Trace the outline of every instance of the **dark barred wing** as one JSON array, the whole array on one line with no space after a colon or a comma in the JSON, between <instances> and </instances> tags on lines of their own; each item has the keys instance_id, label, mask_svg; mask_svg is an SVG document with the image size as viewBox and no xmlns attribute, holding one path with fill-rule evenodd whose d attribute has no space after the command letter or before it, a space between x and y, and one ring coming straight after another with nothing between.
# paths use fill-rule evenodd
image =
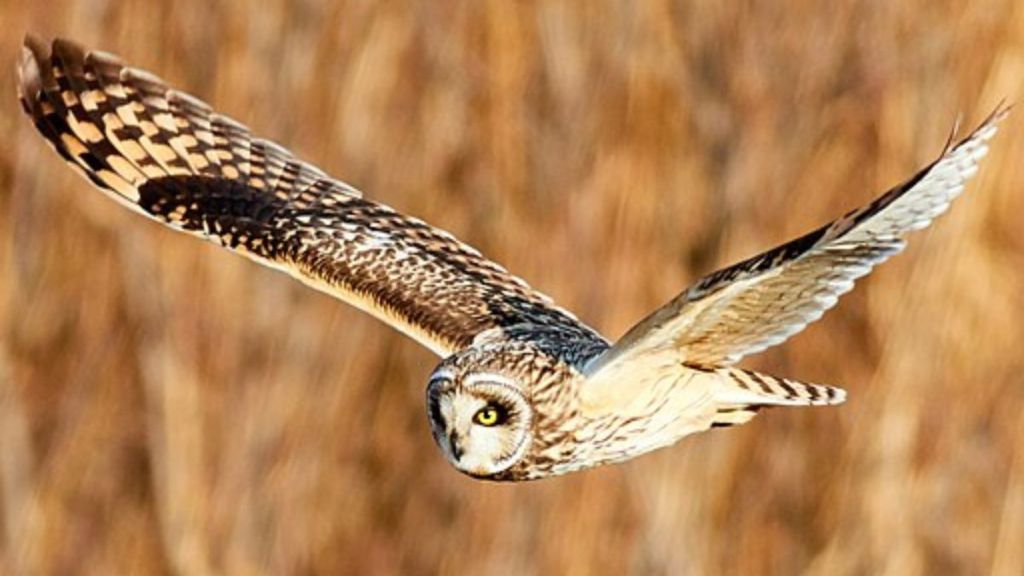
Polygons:
<instances>
[{"instance_id":1,"label":"dark barred wing","mask_svg":"<svg viewBox=\"0 0 1024 576\"><path fill-rule=\"evenodd\" d=\"M961 193L966 181L974 175L1000 120L1007 116L1008 108L1000 107L964 140L946 148L941 157L905 183L894 188L866 206L793 241L705 277L631 329L618 343L586 368L591 375L613 362L624 362L668 350L676 351L679 362L698 367L730 366L744 356L778 344L817 319L836 303L839 296L852 289L855 280L903 248L906 233L927 226L934 218L946 210L952 200Z\"/></svg>"},{"instance_id":2,"label":"dark barred wing","mask_svg":"<svg viewBox=\"0 0 1024 576\"><path fill-rule=\"evenodd\" d=\"M127 67L108 53L86 52L71 42L56 40L51 50L29 37L19 67L19 94L25 111L59 154L102 190L125 205L178 230L197 235L290 274L379 317L443 356L470 344L476 335L493 328L528 325L554 327L585 340L604 341L520 280L446 232L362 198L359 192L270 142L252 137L247 127L214 112L205 103L167 87L158 77Z\"/></svg>"}]
</instances>

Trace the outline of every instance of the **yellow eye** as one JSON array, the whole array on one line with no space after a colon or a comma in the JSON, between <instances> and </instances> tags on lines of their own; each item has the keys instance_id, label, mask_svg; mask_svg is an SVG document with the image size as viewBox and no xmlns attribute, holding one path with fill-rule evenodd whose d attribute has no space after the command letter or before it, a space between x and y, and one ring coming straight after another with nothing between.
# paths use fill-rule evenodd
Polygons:
<instances>
[{"instance_id":1,"label":"yellow eye","mask_svg":"<svg viewBox=\"0 0 1024 576\"><path fill-rule=\"evenodd\" d=\"M474 422L482 426L489 427L495 426L504 420L504 411L492 404L488 404L476 412L473 418Z\"/></svg>"}]
</instances>

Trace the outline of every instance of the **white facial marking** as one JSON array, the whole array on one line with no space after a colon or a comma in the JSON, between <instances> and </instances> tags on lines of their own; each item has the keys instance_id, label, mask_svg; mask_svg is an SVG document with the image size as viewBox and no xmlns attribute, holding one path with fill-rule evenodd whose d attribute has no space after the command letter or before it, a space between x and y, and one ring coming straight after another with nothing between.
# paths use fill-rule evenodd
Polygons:
<instances>
[{"instance_id":1,"label":"white facial marking","mask_svg":"<svg viewBox=\"0 0 1024 576\"><path fill-rule=\"evenodd\" d=\"M516 463L528 449L532 411L522 393L513 381L503 376L490 374L472 374L463 379L460 386L452 373L438 371L431 377L427 396L429 416L434 438L451 463L459 470L475 476L487 476L501 472Z\"/></svg>"}]
</instances>

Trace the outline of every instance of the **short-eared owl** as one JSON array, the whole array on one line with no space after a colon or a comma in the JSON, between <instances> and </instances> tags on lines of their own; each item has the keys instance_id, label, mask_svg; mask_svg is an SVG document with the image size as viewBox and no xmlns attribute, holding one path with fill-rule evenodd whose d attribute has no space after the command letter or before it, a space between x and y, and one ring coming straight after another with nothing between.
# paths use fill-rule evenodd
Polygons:
<instances>
[{"instance_id":1,"label":"short-eared owl","mask_svg":"<svg viewBox=\"0 0 1024 576\"><path fill-rule=\"evenodd\" d=\"M333 178L191 96L172 89L150 73L124 66L116 57L58 40L50 48L28 37L19 66L19 95L25 111L55 150L91 182L123 205L173 228L196 235L284 272L378 317L445 358L428 379L426 401L432 434L451 464L468 475L495 480L529 480L629 459L709 428L748 422L761 407L840 404L844 391L766 375L732 366L741 358L782 342L822 315L861 276L904 247L904 237L942 213L974 173L1007 109L1002 106L964 140L949 144L937 160L873 202L795 240L703 278L644 319L614 344L452 235L362 197L358 190Z\"/></svg>"}]
</instances>

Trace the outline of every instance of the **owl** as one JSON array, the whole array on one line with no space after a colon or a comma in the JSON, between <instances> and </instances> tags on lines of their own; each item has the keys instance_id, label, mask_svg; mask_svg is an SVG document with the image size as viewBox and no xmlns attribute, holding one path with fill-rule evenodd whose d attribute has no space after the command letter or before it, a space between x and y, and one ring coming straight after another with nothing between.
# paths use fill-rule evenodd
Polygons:
<instances>
[{"instance_id":1,"label":"owl","mask_svg":"<svg viewBox=\"0 0 1024 576\"><path fill-rule=\"evenodd\" d=\"M163 81L104 52L86 51L72 42L57 39L49 47L29 36L19 62L19 98L26 114L57 153L96 187L126 207L170 227L213 242L328 293L392 325L443 358L426 383L426 406L431 432L445 457L456 469L475 478L502 481L532 480L627 460L705 430L745 423L765 407L831 405L844 401L844 390L764 374L735 366L739 359L780 343L820 317L860 277L903 248L907 233L924 227L945 210L975 171L1008 108L1002 106L963 140L949 142L937 160L869 204L796 239L704 277L612 342L453 235L365 198L357 189L332 177L191 96L168 87Z\"/></svg>"}]
</instances>

